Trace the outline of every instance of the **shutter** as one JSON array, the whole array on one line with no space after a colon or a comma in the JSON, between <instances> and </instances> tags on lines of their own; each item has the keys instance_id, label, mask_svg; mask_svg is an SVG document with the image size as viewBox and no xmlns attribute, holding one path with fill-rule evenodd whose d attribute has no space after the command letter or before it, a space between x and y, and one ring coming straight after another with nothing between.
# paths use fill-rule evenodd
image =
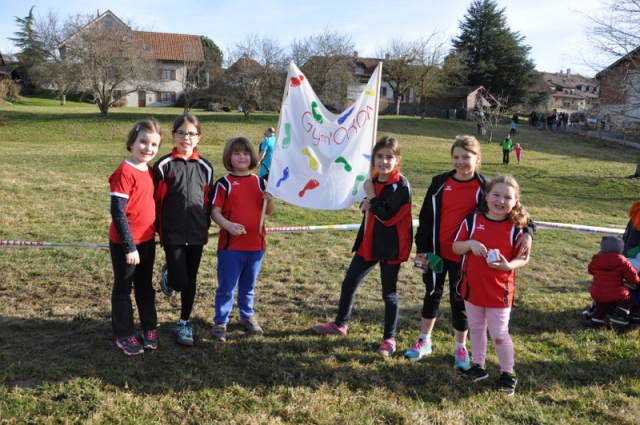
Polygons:
<instances>
[{"instance_id":1,"label":"shutter","mask_svg":"<svg viewBox=\"0 0 640 425\"><path fill-rule=\"evenodd\" d=\"M158 78L161 79L162 79L162 69L158 69Z\"/></svg>"},{"instance_id":2,"label":"shutter","mask_svg":"<svg viewBox=\"0 0 640 425\"><path fill-rule=\"evenodd\" d=\"M121 98L126 98L126 94L127 94L126 90L122 90L121 93Z\"/></svg>"},{"instance_id":3,"label":"shutter","mask_svg":"<svg viewBox=\"0 0 640 425\"><path fill-rule=\"evenodd\" d=\"M162 93L160 92L158 92L156 93L157 97L157 101L160 102L162 101Z\"/></svg>"},{"instance_id":4,"label":"shutter","mask_svg":"<svg viewBox=\"0 0 640 425\"><path fill-rule=\"evenodd\" d=\"M173 70L171 72L171 78L172 80L176 80L176 72L177 71Z\"/></svg>"},{"instance_id":5,"label":"shutter","mask_svg":"<svg viewBox=\"0 0 640 425\"><path fill-rule=\"evenodd\" d=\"M171 98L172 102L174 102L175 104L176 100L176 92L171 92Z\"/></svg>"}]
</instances>

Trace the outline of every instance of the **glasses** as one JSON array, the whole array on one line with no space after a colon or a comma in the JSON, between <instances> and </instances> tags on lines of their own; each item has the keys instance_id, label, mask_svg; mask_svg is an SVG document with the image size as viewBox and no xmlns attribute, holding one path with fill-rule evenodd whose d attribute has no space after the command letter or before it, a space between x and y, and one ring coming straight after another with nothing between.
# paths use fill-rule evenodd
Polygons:
<instances>
[{"instance_id":1,"label":"glasses","mask_svg":"<svg viewBox=\"0 0 640 425\"><path fill-rule=\"evenodd\" d=\"M192 139L198 136L198 133L192 132L177 131L173 133L178 137L181 138L189 137L188 138Z\"/></svg>"}]
</instances>

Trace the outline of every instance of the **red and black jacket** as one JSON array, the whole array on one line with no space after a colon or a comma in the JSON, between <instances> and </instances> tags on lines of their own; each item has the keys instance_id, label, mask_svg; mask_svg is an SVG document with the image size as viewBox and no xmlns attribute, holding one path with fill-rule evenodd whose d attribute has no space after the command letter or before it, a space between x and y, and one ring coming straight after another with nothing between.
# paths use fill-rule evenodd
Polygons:
<instances>
[{"instance_id":1,"label":"red and black jacket","mask_svg":"<svg viewBox=\"0 0 640 425\"><path fill-rule=\"evenodd\" d=\"M161 158L154 164L153 171L155 187L156 227L162 245L205 245L208 240L208 231L211 222L210 213L213 185L213 179L214 171L212 165L194 150L192 156L186 160L181 157L174 147L171 153Z\"/></svg>"}]
</instances>

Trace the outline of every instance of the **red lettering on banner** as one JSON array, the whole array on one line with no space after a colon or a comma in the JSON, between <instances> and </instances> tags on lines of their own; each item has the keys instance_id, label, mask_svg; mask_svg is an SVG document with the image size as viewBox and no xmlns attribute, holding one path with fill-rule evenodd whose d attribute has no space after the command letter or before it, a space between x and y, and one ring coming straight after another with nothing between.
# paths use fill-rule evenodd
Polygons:
<instances>
[{"instance_id":1,"label":"red lettering on banner","mask_svg":"<svg viewBox=\"0 0 640 425\"><path fill-rule=\"evenodd\" d=\"M372 115L373 108L367 105L365 109L358 111L351 122L347 127L339 127L335 132L322 133L321 128L317 126L312 116L311 112L307 111L302 114L301 119L302 128L315 141L311 143L315 146L323 144L328 146L332 144L340 145L346 141L357 135L358 131L370 123Z\"/></svg>"}]
</instances>

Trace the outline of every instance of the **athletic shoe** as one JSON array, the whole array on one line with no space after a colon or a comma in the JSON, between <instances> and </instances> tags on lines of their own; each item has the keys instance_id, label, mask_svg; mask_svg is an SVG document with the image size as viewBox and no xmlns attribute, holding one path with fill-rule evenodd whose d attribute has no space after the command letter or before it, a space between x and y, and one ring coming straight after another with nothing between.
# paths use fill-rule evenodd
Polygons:
<instances>
[{"instance_id":1,"label":"athletic shoe","mask_svg":"<svg viewBox=\"0 0 640 425\"><path fill-rule=\"evenodd\" d=\"M467 349L463 347L459 347L454 350L454 355L455 359L454 366L455 369L467 370L471 367L469 353Z\"/></svg>"},{"instance_id":2,"label":"athletic shoe","mask_svg":"<svg viewBox=\"0 0 640 425\"><path fill-rule=\"evenodd\" d=\"M412 361L416 361L420 360L423 356L428 355L432 353L432 344L430 339L427 341L422 341L419 336L411 349L405 351L404 356L405 357Z\"/></svg>"},{"instance_id":3,"label":"athletic shoe","mask_svg":"<svg viewBox=\"0 0 640 425\"><path fill-rule=\"evenodd\" d=\"M595 310L595 301L591 301L593 302L581 313L588 319L590 319L593 314Z\"/></svg>"},{"instance_id":4,"label":"athletic shoe","mask_svg":"<svg viewBox=\"0 0 640 425\"><path fill-rule=\"evenodd\" d=\"M611 316L609 320L613 323L621 325L628 325L629 323L627 310L621 309L623 308L618 307Z\"/></svg>"},{"instance_id":5,"label":"athletic shoe","mask_svg":"<svg viewBox=\"0 0 640 425\"><path fill-rule=\"evenodd\" d=\"M605 321L602 319L597 319L592 317L590 320L590 324L593 329L599 329L605 327L606 325Z\"/></svg>"},{"instance_id":6,"label":"athletic shoe","mask_svg":"<svg viewBox=\"0 0 640 425\"><path fill-rule=\"evenodd\" d=\"M346 335L347 331L348 325L341 326L341 327L337 326L335 322L331 322L324 324L317 324L311 327L317 333L323 335L331 334L342 335Z\"/></svg>"},{"instance_id":7,"label":"athletic shoe","mask_svg":"<svg viewBox=\"0 0 640 425\"><path fill-rule=\"evenodd\" d=\"M513 374L506 372L502 372L499 379L498 390L502 393L510 396L514 394L516 386L518 381L515 372Z\"/></svg>"},{"instance_id":8,"label":"athletic shoe","mask_svg":"<svg viewBox=\"0 0 640 425\"><path fill-rule=\"evenodd\" d=\"M475 382L486 379L489 376L484 366L481 366L477 364L473 364L469 369L465 370L460 370L460 374L461 378L468 381Z\"/></svg>"},{"instance_id":9,"label":"athletic shoe","mask_svg":"<svg viewBox=\"0 0 640 425\"><path fill-rule=\"evenodd\" d=\"M387 357L394 353L396 349L396 342L394 338L389 338L391 339L383 339L381 344L377 351L380 355Z\"/></svg>"},{"instance_id":10,"label":"athletic shoe","mask_svg":"<svg viewBox=\"0 0 640 425\"><path fill-rule=\"evenodd\" d=\"M226 328L227 328L226 324L222 324L214 323L214 324L211 331L212 336L217 340L224 342L226 341Z\"/></svg>"},{"instance_id":11,"label":"athletic shoe","mask_svg":"<svg viewBox=\"0 0 640 425\"><path fill-rule=\"evenodd\" d=\"M161 289L164 294L169 297L173 296L175 294L175 290L169 286L168 281L168 271L166 263L162 268L161 279L160 286L161 284Z\"/></svg>"},{"instance_id":12,"label":"athletic shoe","mask_svg":"<svg viewBox=\"0 0 640 425\"><path fill-rule=\"evenodd\" d=\"M639 322L640 320L640 311L638 310L634 310L629 313L628 318L631 321L635 322Z\"/></svg>"},{"instance_id":13,"label":"athletic shoe","mask_svg":"<svg viewBox=\"0 0 640 425\"><path fill-rule=\"evenodd\" d=\"M245 319L240 320L240 324L245 328L245 330L252 334L257 335L261 335L264 333L262 329L257 321L253 315L252 317Z\"/></svg>"},{"instance_id":14,"label":"athletic shoe","mask_svg":"<svg viewBox=\"0 0 640 425\"><path fill-rule=\"evenodd\" d=\"M189 346L193 346L194 342L193 335L193 325L190 321L183 325L179 321L173 331L177 338L177 342L182 345Z\"/></svg>"},{"instance_id":15,"label":"athletic shoe","mask_svg":"<svg viewBox=\"0 0 640 425\"><path fill-rule=\"evenodd\" d=\"M131 335L131 336L120 338L116 340L117 346L121 348L125 354L130 356L135 355L144 354L144 349L139 343L135 335Z\"/></svg>"},{"instance_id":16,"label":"athletic shoe","mask_svg":"<svg viewBox=\"0 0 640 425\"><path fill-rule=\"evenodd\" d=\"M157 331L158 330L154 329L143 333L142 338L143 343L143 347L146 349L150 349L155 350L158 346Z\"/></svg>"}]
</instances>

